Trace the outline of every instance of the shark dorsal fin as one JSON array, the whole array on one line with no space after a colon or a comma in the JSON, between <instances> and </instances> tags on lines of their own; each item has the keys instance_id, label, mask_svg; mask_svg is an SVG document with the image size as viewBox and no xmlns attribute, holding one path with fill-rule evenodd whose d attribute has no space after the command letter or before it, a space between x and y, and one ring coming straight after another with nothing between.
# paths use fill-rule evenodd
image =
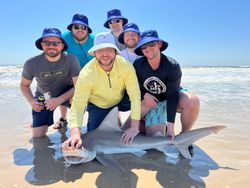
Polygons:
<instances>
[{"instance_id":1,"label":"shark dorsal fin","mask_svg":"<svg viewBox=\"0 0 250 188\"><path fill-rule=\"evenodd\" d=\"M118 123L118 107L114 107L107 115L97 129L98 130L102 130L117 131L121 132L122 130L119 128Z\"/></svg>"}]
</instances>

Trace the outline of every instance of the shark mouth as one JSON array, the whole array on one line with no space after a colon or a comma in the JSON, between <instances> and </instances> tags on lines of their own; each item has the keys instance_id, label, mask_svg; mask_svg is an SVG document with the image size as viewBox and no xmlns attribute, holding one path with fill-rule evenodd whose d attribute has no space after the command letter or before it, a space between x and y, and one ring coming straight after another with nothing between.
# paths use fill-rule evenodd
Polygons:
<instances>
[{"instance_id":1,"label":"shark mouth","mask_svg":"<svg viewBox=\"0 0 250 188\"><path fill-rule=\"evenodd\" d=\"M85 163L91 161L95 158L96 154L93 152L87 150L83 148L79 149L71 150L63 150L62 153L63 151L63 156L65 160L68 164L76 164Z\"/></svg>"}]
</instances>

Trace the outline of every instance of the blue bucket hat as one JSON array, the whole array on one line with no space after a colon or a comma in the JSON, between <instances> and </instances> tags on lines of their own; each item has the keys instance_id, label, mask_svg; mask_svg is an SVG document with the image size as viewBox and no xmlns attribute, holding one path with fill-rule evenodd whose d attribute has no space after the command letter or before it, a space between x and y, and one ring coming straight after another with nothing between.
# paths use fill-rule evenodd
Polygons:
<instances>
[{"instance_id":1,"label":"blue bucket hat","mask_svg":"<svg viewBox=\"0 0 250 188\"><path fill-rule=\"evenodd\" d=\"M36 40L35 44L38 49L43 50L42 45L41 47L41 42L43 38L48 37L57 37L61 39L63 41L64 45L63 51L67 50L68 47L66 41L62 38L61 31L59 29L55 28L45 28L43 31L42 36L38 39Z\"/></svg>"},{"instance_id":2,"label":"blue bucket hat","mask_svg":"<svg viewBox=\"0 0 250 188\"><path fill-rule=\"evenodd\" d=\"M153 30L148 30L143 32L142 32L140 36L141 38L136 47L134 51L137 55L142 56L143 56L143 54L141 50L141 47L146 44L154 41L161 41L162 43L162 45L160 49L161 52L165 50L168 46L168 43L165 41L159 38L158 35L157 31Z\"/></svg>"},{"instance_id":3,"label":"blue bucket hat","mask_svg":"<svg viewBox=\"0 0 250 188\"><path fill-rule=\"evenodd\" d=\"M79 14L75 14L72 19L72 20L71 24L67 26L67 29L71 31L73 24L77 24L85 26L88 28L88 33L92 33L92 29L89 27L88 22L88 18L84 15Z\"/></svg>"},{"instance_id":4,"label":"blue bucket hat","mask_svg":"<svg viewBox=\"0 0 250 188\"><path fill-rule=\"evenodd\" d=\"M105 23L104 22L104 27L108 28L109 30L109 24L108 22L113 19L123 19L123 25L125 25L128 21L128 19L122 16L121 11L117 9L114 9L107 12L107 19Z\"/></svg>"},{"instance_id":5,"label":"blue bucket hat","mask_svg":"<svg viewBox=\"0 0 250 188\"><path fill-rule=\"evenodd\" d=\"M124 25L123 28L123 32L119 35L118 40L120 43L124 44L124 33L127 32L134 32L140 34L139 28L136 24L132 23L128 23Z\"/></svg>"}]
</instances>

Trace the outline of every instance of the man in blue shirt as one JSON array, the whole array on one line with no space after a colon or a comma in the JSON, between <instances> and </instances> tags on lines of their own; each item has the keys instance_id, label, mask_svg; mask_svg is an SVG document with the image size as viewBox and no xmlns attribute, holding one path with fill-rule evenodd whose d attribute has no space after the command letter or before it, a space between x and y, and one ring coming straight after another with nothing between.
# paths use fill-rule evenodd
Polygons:
<instances>
[{"instance_id":1,"label":"man in blue shirt","mask_svg":"<svg viewBox=\"0 0 250 188\"><path fill-rule=\"evenodd\" d=\"M88 19L85 15L75 14L72 19L72 23L66 27L70 31L63 33L63 35L62 35L68 46L67 52L76 56L78 59L80 63L81 68L85 66L92 58L94 57L88 54L88 50L93 46L94 39L94 35L92 34L92 30L89 26L88 23Z\"/></svg>"}]
</instances>

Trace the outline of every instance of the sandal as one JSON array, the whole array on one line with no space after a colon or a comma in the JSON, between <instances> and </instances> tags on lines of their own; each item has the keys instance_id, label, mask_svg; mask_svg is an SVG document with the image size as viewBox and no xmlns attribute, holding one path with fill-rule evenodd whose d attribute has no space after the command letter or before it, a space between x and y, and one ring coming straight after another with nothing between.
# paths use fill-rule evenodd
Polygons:
<instances>
[{"instance_id":1,"label":"sandal","mask_svg":"<svg viewBox=\"0 0 250 188\"><path fill-rule=\"evenodd\" d=\"M60 118L53 126L54 129L60 129L66 127L67 127L68 122L66 122L68 121L62 118Z\"/></svg>"}]
</instances>

